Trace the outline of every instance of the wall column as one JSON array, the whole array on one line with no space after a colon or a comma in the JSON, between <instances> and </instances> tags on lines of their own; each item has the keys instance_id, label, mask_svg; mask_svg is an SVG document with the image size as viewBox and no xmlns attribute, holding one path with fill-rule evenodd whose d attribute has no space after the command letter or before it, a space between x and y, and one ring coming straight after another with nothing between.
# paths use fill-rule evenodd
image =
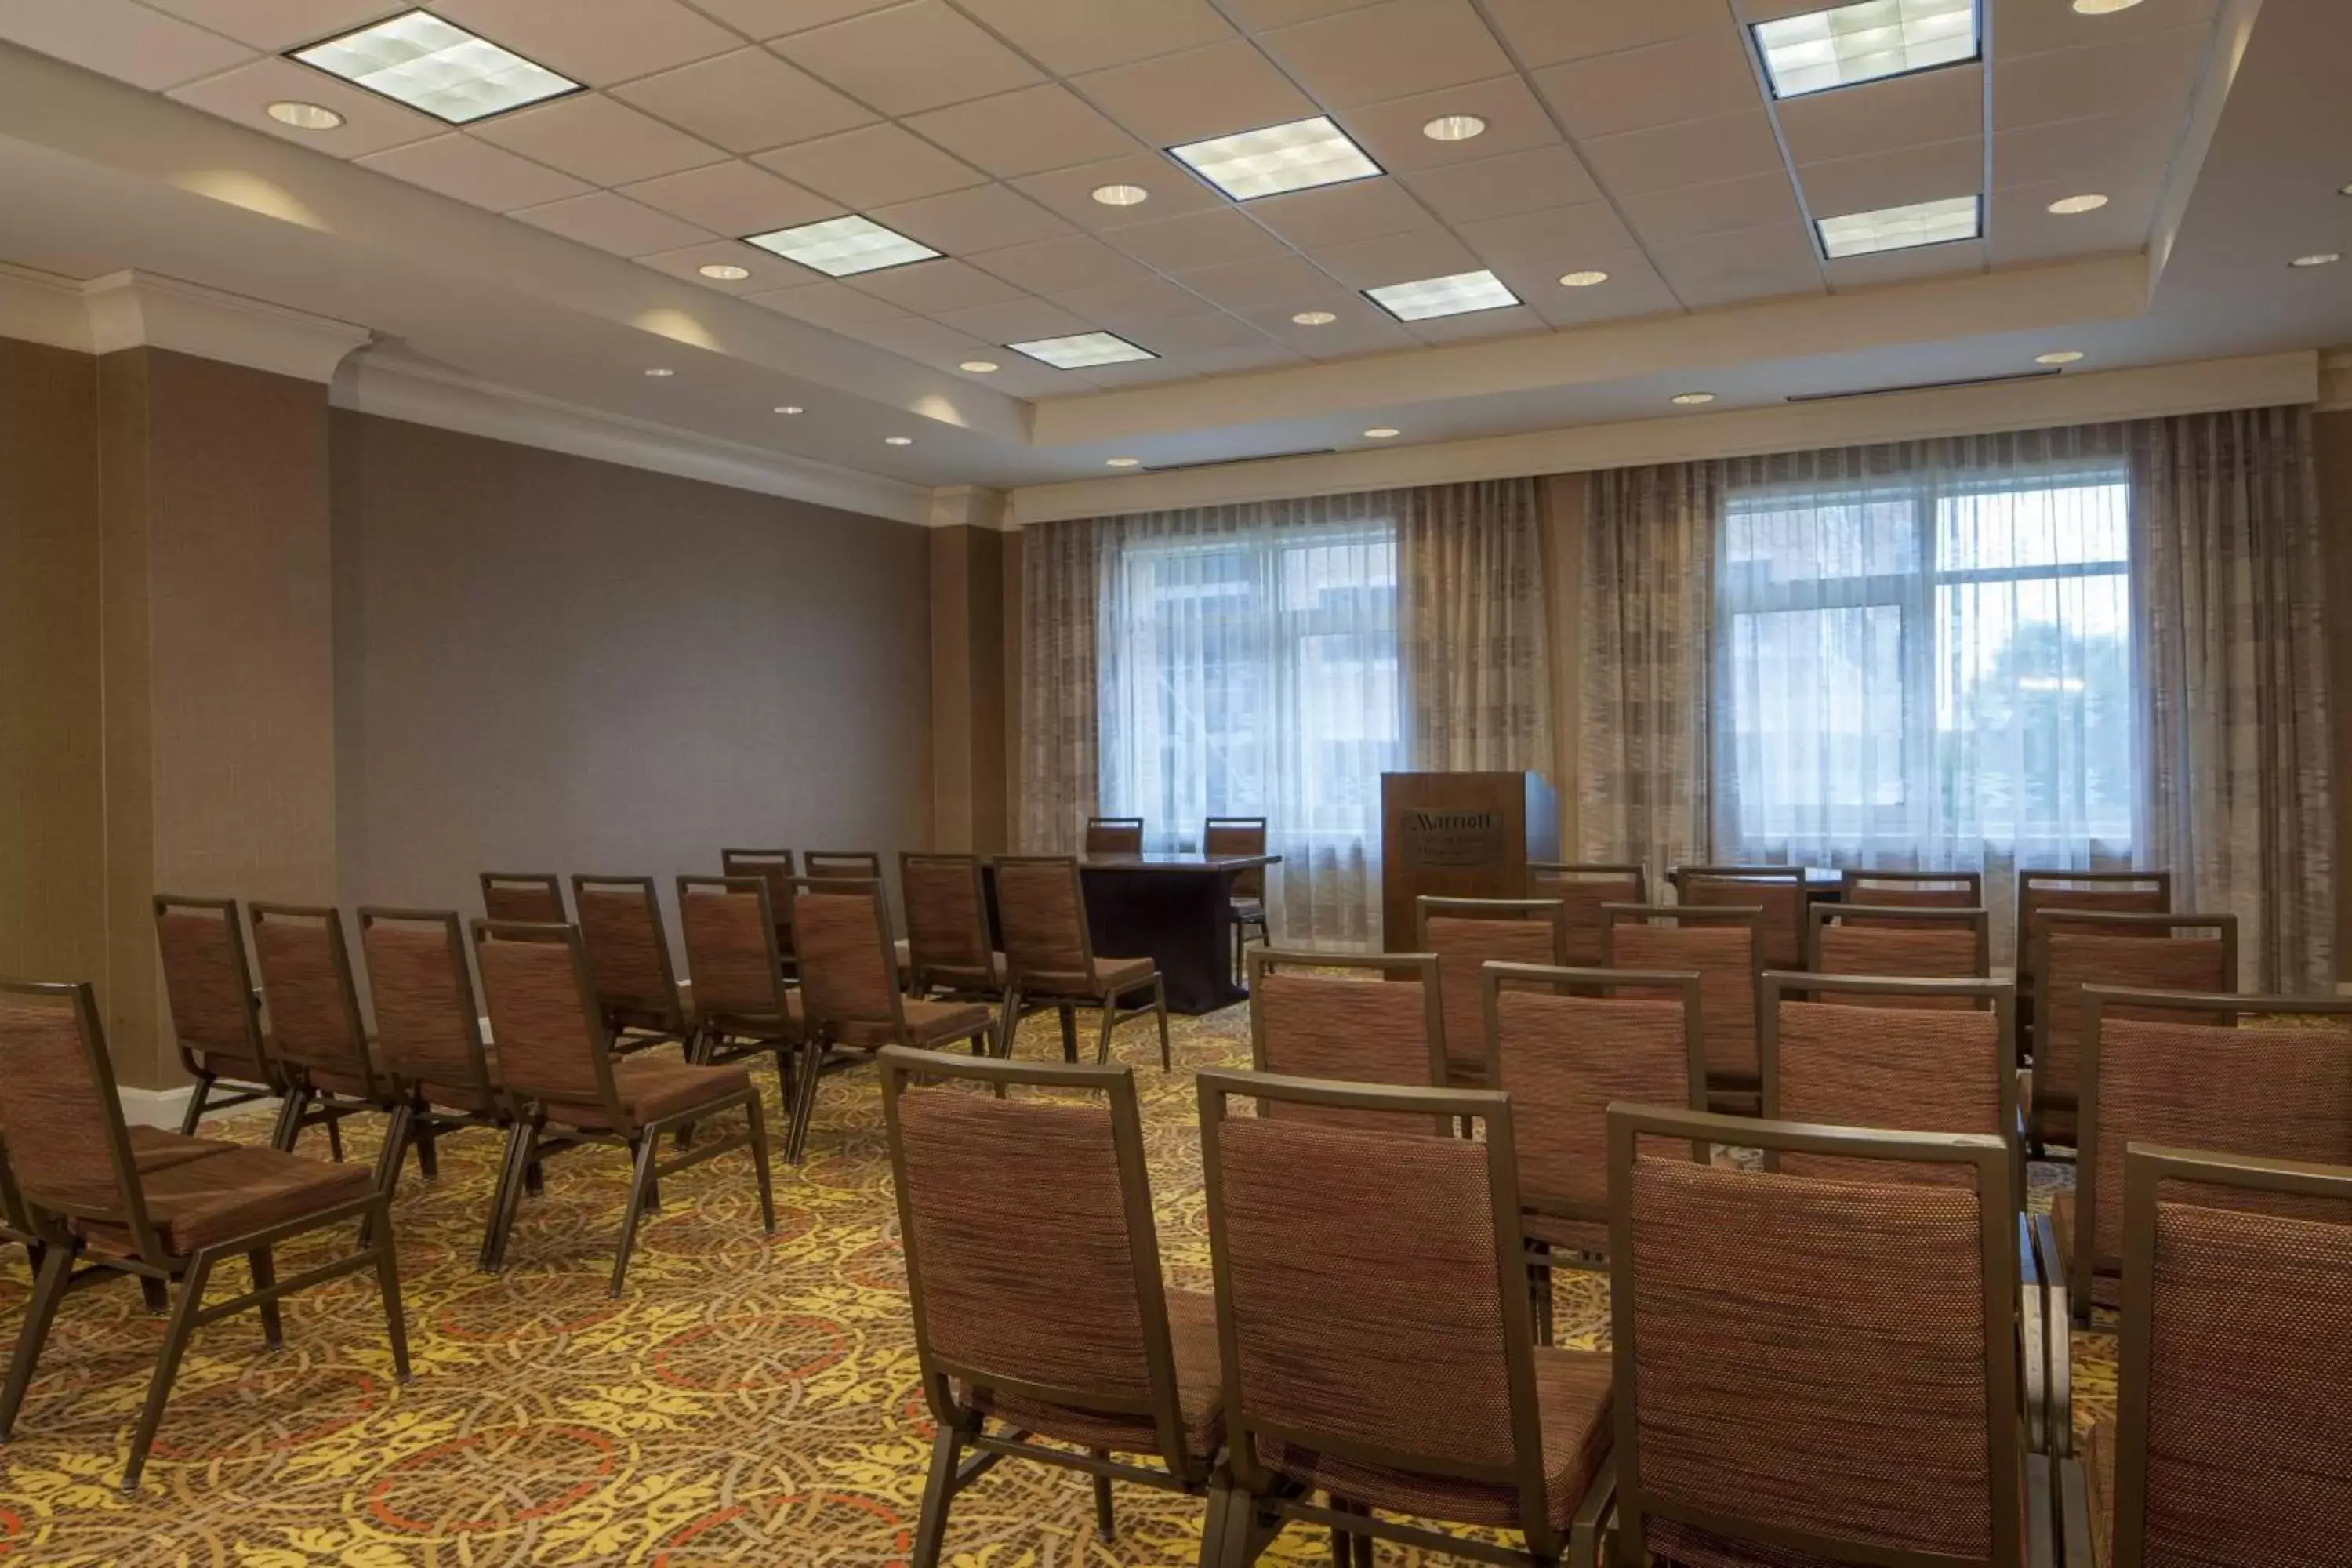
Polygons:
<instances>
[{"instance_id":1,"label":"wall column","mask_svg":"<svg viewBox=\"0 0 2352 1568\"><path fill-rule=\"evenodd\" d=\"M933 847L945 850L994 855L1010 847L1005 778L1004 548L1003 493L974 487L950 487L933 491L929 560L932 668Z\"/></svg>"}]
</instances>

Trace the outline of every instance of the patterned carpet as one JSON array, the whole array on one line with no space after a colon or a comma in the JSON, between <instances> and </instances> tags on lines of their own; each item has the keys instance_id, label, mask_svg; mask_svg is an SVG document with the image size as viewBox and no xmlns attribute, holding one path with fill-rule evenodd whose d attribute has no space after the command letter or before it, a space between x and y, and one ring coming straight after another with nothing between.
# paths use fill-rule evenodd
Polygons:
<instances>
[{"instance_id":1,"label":"patterned carpet","mask_svg":"<svg viewBox=\"0 0 2352 1568\"><path fill-rule=\"evenodd\" d=\"M373 1281L350 1279L288 1300L286 1350L267 1355L250 1314L198 1332L136 1498L114 1486L163 1329L125 1280L73 1296L62 1310L13 1441L0 1450L0 1559L11 1564L436 1565L762 1563L795 1568L881 1568L905 1561L932 1433L919 1397L877 1089L869 1073L827 1080L803 1172L779 1166L779 1233L762 1237L747 1161L730 1155L672 1178L645 1229L623 1300L604 1294L626 1179L619 1154L588 1150L550 1163L546 1196L525 1204L503 1277L477 1274L473 1258L493 1176L494 1135L470 1132L446 1142L436 1184L405 1173L395 1212L415 1380L394 1384ZM1084 1478L1008 1462L958 1500L945 1556L957 1568L1156 1568L1195 1562L1202 1504L1169 1494L1120 1487L1117 1543L1097 1542ZM1145 1064L1149 1029L1121 1030L1120 1055L1137 1064L1171 1284L1209 1289L1191 1070L1247 1059L1244 1011L1177 1023L1175 1074ZM1560 1271L1557 1313L1562 1343L1602 1344L1607 1291L1597 1276ZM2112 1405L2112 1337L2076 1336L2077 1419L2086 1424ZM0 1331L13 1337L28 1281L13 1248L0 1262ZM1328 1563L1327 1542L1294 1528L1266 1561ZM208 1121L207 1134L261 1141L265 1111ZM1057 1055L1049 1016L1024 1030L1020 1056ZM1440 1561L1383 1543L1381 1568Z\"/></svg>"}]
</instances>

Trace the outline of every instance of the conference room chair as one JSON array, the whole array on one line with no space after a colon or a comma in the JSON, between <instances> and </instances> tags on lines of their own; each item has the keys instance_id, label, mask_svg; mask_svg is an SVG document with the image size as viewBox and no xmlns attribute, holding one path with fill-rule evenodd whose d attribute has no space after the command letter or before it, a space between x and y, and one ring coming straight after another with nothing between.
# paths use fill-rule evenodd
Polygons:
<instances>
[{"instance_id":1,"label":"conference room chair","mask_svg":"<svg viewBox=\"0 0 2352 1568\"><path fill-rule=\"evenodd\" d=\"M1486 1079L1486 1023L1480 987L1483 967L1489 962L1559 966L1566 961L1565 906L1558 900L1496 900L1445 898L1423 895L1415 901L1415 948L1438 957L1444 1044L1451 1085L1459 1088L1492 1087Z\"/></svg>"},{"instance_id":2,"label":"conference room chair","mask_svg":"<svg viewBox=\"0 0 2352 1568\"><path fill-rule=\"evenodd\" d=\"M1758 1042L1760 909L1613 905L1604 908L1604 968L1696 973L1700 976L1701 1017L1711 1108L1719 1110L1754 1113L1761 1104Z\"/></svg>"},{"instance_id":3,"label":"conference room chair","mask_svg":"<svg viewBox=\"0 0 2352 1568\"><path fill-rule=\"evenodd\" d=\"M800 994L788 979L776 940L778 927L767 877L680 876L676 882L682 937L695 998L696 1037L688 1058L701 1064L730 1063L766 1054L774 1060L783 1107L795 1105L796 1063L804 1039Z\"/></svg>"},{"instance_id":4,"label":"conference room chair","mask_svg":"<svg viewBox=\"0 0 2352 1568\"><path fill-rule=\"evenodd\" d=\"M887 1046L937 1050L968 1040L973 1055L1002 1055L996 1016L984 1001L911 999L898 984L883 885L878 881L820 880L803 878L794 887L795 921L802 952L800 1002L803 1022L802 1053L787 1148L787 1161L797 1165L803 1155L820 1080L825 1073L862 1062Z\"/></svg>"},{"instance_id":5,"label":"conference room chair","mask_svg":"<svg viewBox=\"0 0 2352 1568\"><path fill-rule=\"evenodd\" d=\"M486 918L499 922L559 925L572 921L565 903L561 876L551 873L511 873L482 872L479 879Z\"/></svg>"},{"instance_id":6,"label":"conference room chair","mask_svg":"<svg viewBox=\"0 0 2352 1568\"><path fill-rule=\"evenodd\" d=\"M1803 868L1781 866L1687 866L1675 868L1668 875L1678 904L1697 907L1758 908L1762 913L1759 932L1760 965L1769 969L1793 970L1803 966L1810 897Z\"/></svg>"},{"instance_id":7,"label":"conference room chair","mask_svg":"<svg viewBox=\"0 0 2352 1568\"><path fill-rule=\"evenodd\" d=\"M184 1070L194 1079L179 1131L192 1136L206 1109L224 1110L277 1096L280 1087L268 1058L239 913L235 900L158 895L152 900L173 1040ZM213 1099L216 1086L226 1086L224 1097Z\"/></svg>"},{"instance_id":8,"label":"conference room chair","mask_svg":"<svg viewBox=\"0 0 2352 1568\"><path fill-rule=\"evenodd\" d=\"M1609 1111L1616 1528L1611 1563L1630 1568L1651 1561L1708 1564L1936 1563L1950 1568L2039 1568L2055 1562L2056 1498L2070 1466L2027 1450L2021 1278L2010 1150L2000 1138L1809 1126L1622 1105ZM1871 1161L1889 1169L1881 1183L1828 1181L1651 1156L1694 1142L1735 1142L1777 1155ZM1919 1180L1908 1166L1950 1166L1955 1180Z\"/></svg>"},{"instance_id":9,"label":"conference room chair","mask_svg":"<svg viewBox=\"0 0 2352 1568\"><path fill-rule=\"evenodd\" d=\"M1592 1563L1609 1485L1611 1380L1608 1356L1534 1343L1518 1217L1521 1211L1512 1100L1500 1092L1346 1084L1240 1072L1205 1071L1198 1076L1204 1185L1224 1373L1228 1468L1213 1483L1209 1524L1218 1550L1202 1563L1243 1568L1288 1521L1329 1528L1336 1563L1370 1563L1374 1538L1449 1557L1522 1564ZM1234 1100L1386 1114L1399 1125L1387 1132L1290 1117L1235 1114ZM1465 1540L1429 1526L1471 1525L1517 1534L1518 1544ZM1414 1136L1431 1117L1473 1123L1474 1138Z\"/></svg>"},{"instance_id":10,"label":"conference room chair","mask_svg":"<svg viewBox=\"0 0 2352 1568\"><path fill-rule=\"evenodd\" d=\"M723 848L721 852L721 876L728 878L760 877L767 882L777 950L784 973L790 978L797 973L792 925L791 882L798 874L794 851L786 849Z\"/></svg>"},{"instance_id":11,"label":"conference room chair","mask_svg":"<svg viewBox=\"0 0 2352 1568\"><path fill-rule=\"evenodd\" d=\"M991 931L982 864L979 856L932 852L900 852L900 880L908 932L905 942L908 991L914 995L988 1001L1002 1005L1010 979L1003 953L996 948ZM1008 1032L1015 1021L1006 1019Z\"/></svg>"},{"instance_id":12,"label":"conference room chair","mask_svg":"<svg viewBox=\"0 0 2352 1568\"><path fill-rule=\"evenodd\" d=\"M249 905L255 956L269 1026L267 1043L284 1091L271 1144L290 1153L307 1127L324 1126L333 1159L342 1159L341 1125L353 1117L382 1116L385 1124L373 1179L387 1198L394 1190L412 1125L412 1098L389 1070L373 1045L360 1009L343 926L337 909L257 902ZM428 1142L419 1142L420 1163L433 1169Z\"/></svg>"},{"instance_id":13,"label":"conference room chair","mask_svg":"<svg viewBox=\"0 0 2352 1568\"><path fill-rule=\"evenodd\" d=\"M994 862L998 918L1011 982L1005 1010L1005 1050L1011 1049L1013 1028L1030 1003L1050 1005L1058 1011L1065 1060L1076 1060L1076 1007L1081 1004L1100 1009L1097 1060L1107 1061L1116 1026L1150 1016L1157 1019L1162 1068L1172 1064L1164 984L1150 957L1106 957L1096 953L1077 860L1073 857L1000 857Z\"/></svg>"},{"instance_id":14,"label":"conference room chair","mask_svg":"<svg viewBox=\"0 0 2352 1568\"><path fill-rule=\"evenodd\" d=\"M1570 967L1597 967L1602 963L1604 906L1612 903L1643 904L1650 901L1647 867L1639 863L1529 861L1527 868L1530 896L1561 902L1567 936L1563 962Z\"/></svg>"},{"instance_id":15,"label":"conference room chair","mask_svg":"<svg viewBox=\"0 0 2352 1568\"><path fill-rule=\"evenodd\" d=\"M602 876L575 874L572 879L581 938L612 1049L627 1054L674 1042L689 1051L695 1030L677 981L654 879L648 876Z\"/></svg>"},{"instance_id":16,"label":"conference room chair","mask_svg":"<svg viewBox=\"0 0 2352 1568\"><path fill-rule=\"evenodd\" d=\"M1433 954L1338 954L1287 952L1261 946L1248 953L1249 1009L1253 1066L1255 1071L1290 1077L1420 1088L1444 1088L1447 1081L1437 958ZM1301 1103L1269 1101L1264 1113L1293 1116L1346 1125L1394 1128L1394 1119L1381 1112L1358 1112ZM1454 1129L1441 1122L1434 1131L1449 1136Z\"/></svg>"},{"instance_id":17,"label":"conference room chair","mask_svg":"<svg viewBox=\"0 0 2352 1568\"><path fill-rule=\"evenodd\" d=\"M871 851L832 851L810 850L803 857L803 880L881 881L883 874L881 855Z\"/></svg>"},{"instance_id":18,"label":"conference room chair","mask_svg":"<svg viewBox=\"0 0 2352 1568\"><path fill-rule=\"evenodd\" d=\"M363 906L358 910L362 953L373 1005L377 1047L383 1066L411 1099L411 1128L426 1176L436 1175L435 1150L439 1138L466 1130L493 1130L503 1141L516 1121L516 1108L499 1088L481 1028L481 1012L466 952L463 921L458 912ZM495 1220L503 1205L504 1171L488 1205L478 1262L487 1268ZM386 1156L396 1172L400 1154Z\"/></svg>"},{"instance_id":19,"label":"conference room chair","mask_svg":"<svg viewBox=\"0 0 2352 1568\"><path fill-rule=\"evenodd\" d=\"M2352 1558L2352 1455L2343 1410L2352 1321L2352 1170L2341 1165L2236 1157L2138 1142L2124 1161L2126 1255L2116 1418L2091 1430L2080 1495L2070 1493L2069 1526L2083 1522L2072 1561L2109 1568L2147 1568L2169 1563L2263 1564L2269 1568L2323 1568ZM2280 1216L2289 1204L2333 1220Z\"/></svg>"},{"instance_id":20,"label":"conference room chair","mask_svg":"<svg viewBox=\"0 0 2352 1568\"><path fill-rule=\"evenodd\" d=\"M1213 1298L1164 1286L1136 1088L1129 1067L965 1059L889 1047L877 1060L922 1390L935 1426L932 1456L908 1568L937 1568L955 1495L1008 1457L1082 1471L1092 1479L1098 1535L1108 1543L1115 1536L1111 1480L1203 1496L1222 1446L1223 1379ZM1218 1551L1213 1517L1202 1561ZM1150 1468L1120 1456L1156 1458L1163 1468Z\"/></svg>"},{"instance_id":21,"label":"conference room chair","mask_svg":"<svg viewBox=\"0 0 2352 1568\"><path fill-rule=\"evenodd\" d=\"M1084 841L1084 853L1088 856L1135 856L1143 853L1145 821L1140 817L1111 817L1091 816L1087 819Z\"/></svg>"},{"instance_id":22,"label":"conference room chair","mask_svg":"<svg viewBox=\"0 0 2352 1568\"><path fill-rule=\"evenodd\" d=\"M1975 909L1984 907L1982 872L1969 870L1936 871L1849 868L1841 871L1839 900L1845 904L1873 908Z\"/></svg>"},{"instance_id":23,"label":"conference room chair","mask_svg":"<svg viewBox=\"0 0 2352 1568\"><path fill-rule=\"evenodd\" d=\"M2076 1317L2087 1323L2093 1305L2115 1305L2127 1245L2124 1152L2138 1145L2165 1144L2202 1150L2218 1158L2250 1156L2352 1167L2352 997L2305 998L2166 993L2094 986L2083 992L2076 1181L2053 1197L2053 1220ZM2301 1200L2232 1194L2229 1205L2296 1215ZM2332 1217L2352 1223L2352 1210L2339 1210Z\"/></svg>"},{"instance_id":24,"label":"conference room chair","mask_svg":"<svg viewBox=\"0 0 2352 1568\"><path fill-rule=\"evenodd\" d=\"M2238 926L2235 915L2089 912L2072 910L2045 911L2040 919L2034 946L2035 994L2030 1126L2037 1154L2053 1143L2076 1146L2083 990L2085 986L2212 994L2234 993L2238 988Z\"/></svg>"},{"instance_id":25,"label":"conference room chair","mask_svg":"<svg viewBox=\"0 0 2352 1568\"><path fill-rule=\"evenodd\" d=\"M1244 954L1250 930L1255 929L1260 944L1272 943L1265 893L1265 868L1258 867L1235 873L1232 884L1231 901L1234 973L1237 978L1244 973ZM1260 857L1268 853L1268 826L1266 817L1211 817L1205 819L1202 842L1202 855L1209 858Z\"/></svg>"},{"instance_id":26,"label":"conference room chair","mask_svg":"<svg viewBox=\"0 0 2352 1568\"><path fill-rule=\"evenodd\" d=\"M1573 1259L1605 1259L1609 1248L1606 1110L1612 1102L1707 1108L1699 976L1693 973L1635 973L1591 967L1554 967L1494 963L1480 977L1487 1053L1486 1082L1511 1098L1531 1302L1538 1343L1552 1342L1551 1270L1562 1254ZM1690 1157L1706 1160L1709 1150L1690 1149Z\"/></svg>"},{"instance_id":27,"label":"conference room chair","mask_svg":"<svg viewBox=\"0 0 2352 1568\"><path fill-rule=\"evenodd\" d=\"M2016 874L2016 916L2012 932L2012 963L2020 994L2020 1020L2025 1049L2030 1057L2035 1046L2038 978L2034 972L2035 944L2044 910L2055 909L2090 912L2164 913L2172 910L2173 888L2170 873L2135 871L2082 871L2021 869Z\"/></svg>"},{"instance_id":28,"label":"conference room chair","mask_svg":"<svg viewBox=\"0 0 2352 1568\"><path fill-rule=\"evenodd\" d=\"M314 1161L275 1149L209 1142L127 1127L91 988L87 984L0 981L0 1134L22 1202L43 1243L38 1275L25 1310L0 1402L0 1441L10 1436L64 1296L112 1277L128 1276L169 1292L169 1314L146 1395L131 1430L121 1487L135 1489L194 1331L247 1310L257 1311L268 1350L284 1345L280 1298L368 1268L377 1274L395 1377L406 1383L410 1371L388 1199L360 1167ZM282 1281L276 1273L276 1249L315 1232L340 1228L367 1238L325 1256L306 1252L301 1271ZM206 1301L215 1269L237 1257L246 1260L251 1289Z\"/></svg>"},{"instance_id":29,"label":"conference room chair","mask_svg":"<svg viewBox=\"0 0 2352 1568\"><path fill-rule=\"evenodd\" d=\"M1915 905L1867 906L1822 901L1809 910L1805 969L1829 974L1945 979L1991 978L1990 912L1980 907ZM1938 1005L1884 1000L1865 991L1845 998L1854 1005Z\"/></svg>"},{"instance_id":30,"label":"conference room chair","mask_svg":"<svg viewBox=\"0 0 2352 1568\"><path fill-rule=\"evenodd\" d=\"M470 930L505 1089L526 1110L509 1131L500 1206L488 1258L493 1269L503 1268L525 1173L548 1153L583 1147L619 1147L634 1161L608 1292L619 1296L640 1219L660 1180L738 1148L750 1150L766 1233L776 1229L767 1144L759 1093L742 1064L705 1065L614 1053L579 929L566 926L552 939L543 927L475 921ZM664 1138L740 1108L745 1120L742 1131L696 1142L663 1161L658 1154Z\"/></svg>"}]
</instances>

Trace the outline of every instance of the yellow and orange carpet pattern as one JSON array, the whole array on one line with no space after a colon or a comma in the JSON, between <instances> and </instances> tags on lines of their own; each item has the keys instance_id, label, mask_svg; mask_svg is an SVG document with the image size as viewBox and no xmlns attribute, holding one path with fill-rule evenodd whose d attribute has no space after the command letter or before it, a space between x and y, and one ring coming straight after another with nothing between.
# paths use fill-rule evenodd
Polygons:
<instances>
[{"instance_id":1,"label":"yellow and orange carpet pattern","mask_svg":"<svg viewBox=\"0 0 2352 1568\"><path fill-rule=\"evenodd\" d=\"M12 1441L0 1448L0 1563L499 1568L507 1565L756 1563L788 1568L884 1568L906 1560L932 1434L919 1394L877 1090L868 1071L827 1079L803 1170L778 1165L778 1233L763 1237L747 1160L731 1154L672 1178L643 1231L624 1298L604 1294L626 1178L618 1152L583 1150L550 1163L545 1196L524 1203L504 1275L485 1277L473 1265L498 1154L494 1133L468 1132L446 1141L436 1183L405 1172L394 1212L415 1378L394 1382L374 1281L363 1275L289 1300L286 1349L268 1354L249 1313L198 1331L137 1496L115 1487L163 1329L128 1280L103 1284L66 1301ZM1007 1462L958 1500L945 1556L957 1568L1160 1568L1195 1562L1202 1503L1171 1494L1120 1487L1117 1542L1096 1540L1088 1484L1076 1474ZM1138 1069L1168 1278L1178 1288L1209 1289L1192 1071L1247 1061L1244 1013L1176 1022L1176 1072L1160 1073L1147 1028L1122 1029L1118 1051ZM1562 1343L1604 1344L1606 1289L1598 1276L1560 1270L1556 1321ZM2077 1420L2103 1415L2112 1404L2112 1338L2076 1336ZM20 1252L0 1253L0 1332L13 1341L29 1284ZM1328 1540L1294 1527L1267 1560L1328 1563ZM215 1119L206 1135L261 1141L267 1111ZM1050 1016L1024 1028L1018 1055L1057 1056ZM1439 1561L1384 1542L1381 1568ZM303 1152L324 1155L323 1133L310 1132ZM373 1156L363 1133L350 1156Z\"/></svg>"}]
</instances>

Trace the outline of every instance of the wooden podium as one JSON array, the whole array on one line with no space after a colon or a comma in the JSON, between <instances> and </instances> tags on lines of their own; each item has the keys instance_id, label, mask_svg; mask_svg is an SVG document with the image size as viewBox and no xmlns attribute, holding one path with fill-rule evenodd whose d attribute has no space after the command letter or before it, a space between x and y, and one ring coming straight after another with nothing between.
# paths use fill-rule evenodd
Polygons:
<instances>
[{"instance_id":1,"label":"wooden podium","mask_svg":"<svg viewBox=\"0 0 2352 1568\"><path fill-rule=\"evenodd\" d=\"M1528 861L1558 859L1558 811L1555 792L1538 773L1389 773L1381 774L1384 948L1391 952L1413 951L1416 900L1422 896L1513 899L1527 897Z\"/></svg>"}]
</instances>

